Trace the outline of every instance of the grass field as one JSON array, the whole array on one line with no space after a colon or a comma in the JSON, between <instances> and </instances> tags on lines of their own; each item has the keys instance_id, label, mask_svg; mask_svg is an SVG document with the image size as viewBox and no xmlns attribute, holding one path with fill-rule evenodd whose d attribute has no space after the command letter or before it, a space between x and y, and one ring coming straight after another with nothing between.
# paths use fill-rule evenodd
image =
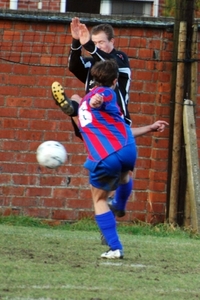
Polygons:
<instances>
[{"instance_id":1,"label":"grass field","mask_svg":"<svg viewBox=\"0 0 200 300\"><path fill-rule=\"evenodd\" d=\"M120 237L124 245L125 256L123 260L103 260L99 258L100 254L108 249L100 244L99 233L95 224L91 221L82 221L72 225L58 226L54 228L43 224L36 220L21 218L0 218L0 299L40 299L97 300L177 300L200 299L200 237L184 231L164 225L153 227L140 225L124 226L118 226Z\"/></svg>"}]
</instances>

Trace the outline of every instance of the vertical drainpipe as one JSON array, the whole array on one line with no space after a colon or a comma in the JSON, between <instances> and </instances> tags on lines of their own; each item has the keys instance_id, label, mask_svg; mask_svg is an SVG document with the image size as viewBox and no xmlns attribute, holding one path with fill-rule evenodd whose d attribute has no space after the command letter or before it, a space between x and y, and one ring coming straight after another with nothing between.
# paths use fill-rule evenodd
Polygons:
<instances>
[{"instance_id":1,"label":"vertical drainpipe","mask_svg":"<svg viewBox=\"0 0 200 300\"><path fill-rule=\"evenodd\" d=\"M66 12L66 8L67 0L61 0L60 3L60 11L61 13L65 13Z\"/></svg>"},{"instance_id":2,"label":"vertical drainpipe","mask_svg":"<svg viewBox=\"0 0 200 300\"><path fill-rule=\"evenodd\" d=\"M101 0L100 5L100 14L103 15L110 15L112 10L112 5L111 0Z\"/></svg>"},{"instance_id":3,"label":"vertical drainpipe","mask_svg":"<svg viewBox=\"0 0 200 300\"><path fill-rule=\"evenodd\" d=\"M18 6L18 0L10 0L10 7L8 8L15 10L17 10Z\"/></svg>"},{"instance_id":4,"label":"vertical drainpipe","mask_svg":"<svg viewBox=\"0 0 200 300\"><path fill-rule=\"evenodd\" d=\"M154 0L153 5L153 17L158 17L159 11L159 0Z\"/></svg>"}]
</instances>

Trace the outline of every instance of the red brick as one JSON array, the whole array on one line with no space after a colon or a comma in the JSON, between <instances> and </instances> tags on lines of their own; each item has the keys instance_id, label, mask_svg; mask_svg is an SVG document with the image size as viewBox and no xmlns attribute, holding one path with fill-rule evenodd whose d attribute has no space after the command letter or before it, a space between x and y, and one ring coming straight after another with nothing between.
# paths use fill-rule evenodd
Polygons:
<instances>
[{"instance_id":1,"label":"red brick","mask_svg":"<svg viewBox=\"0 0 200 300\"><path fill-rule=\"evenodd\" d=\"M46 112L44 111L46 110L39 110L33 109L31 110L27 108L25 108L27 109L23 108L19 110L19 117L24 118L29 118L29 119L34 116L34 119L45 119Z\"/></svg>"},{"instance_id":2,"label":"red brick","mask_svg":"<svg viewBox=\"0 0 200 300\"><path fill-rule=\"evenodd\" d=\"M35 78L32 76L23 75L17 76L19 75L10 75L9 78L8 82L9 84L18 85L29 85L27 86L34 85L35 83Z\"/></svg>"},{"instance_id":3,"label":"red brick","mask_svg":"<svg viewBox=\"0 0 200 300\"><path fill-rule=\"evenodd\" d=\"M143 169L137 169L135 172L135 178L145 179L149 179L149 174L150 170L148 168L147 170Z\"/></svg>"},{"instance_id":4,"label":"red brick","mask_svg":"<svg viewBox=\"0 0 200 300\"><path fill-rule=\"evenodd\" d=\"M140 212L138 211L142 212L146 210L146 201L135 201L133 202L128 202L127 206L127 210L137 212L135 211Z\"/></svg>"},{"instance_id":5,"label":"red brick","mask_svg":"<svg viewBox=\"0 0 200 300\"><path fill-rule=\"evenodd\" d=\"M0 187L0 189L2 192L4 196L8 196L9 195L14 196L12 195L17 196L23 196L25 191L24 192L24 187L17 187L17 186L15 187L11 185L4 185Z\"/></svg>"},{"instance_id":6,"label":"red brick","mask_svg":"<svg viewBox=\"0 0 200 300\"><path fill-rule=\"evenodd\" d=\"M76 209L82 210L83 209L92 209L93 211L93 207L92 200L87 200L82 198L78 200L77 199L73 200L72 198L72 200L68 200L67 203L68 207L70 207Z\"/></svg>"},{"instance_id":7,"label":"red brick","mask_svg":"<svg viewBox=\"0 0 200 300\"><path fill-rule=\"evenodd\" d=\"M10 130L8 130L4 129L6 130L1 129L0 134L0 138L3 139L13 139L15 136L15 134L12 129L12 131ZM1 155L2 157L2 152Z\"/></svg>"},{"instance_id":8,"label":"red brick","mask_svg":"<svg viewBox=\"0 0 200 300\"><path fill-rule=\"evenodd\" d=\"M25 154L21 153L23 154L18 155L17 153L16 158L17 160L18 158L20 162L20 158L23 163L26 159L27 163L27 170L28 168L28 166L33 164L37 163L36 158L36 148L34 152L35 153L30 153L29 151ZM28 174L28 170L27 171Z\"/></svg>"},{"instance_id":9,"label":"red brick","mask_svg":"<svg viewBox=\"0 0 200 300\"><path fill-rule=\"evenodd\" d=\"M139 168L144 169L149 169L151 166L151 162L148 160L150 159L139 157L136 162L136 168L139 169Z\"/></svg>"},{"instance_id":10,"label":"red brick","mask_svg":"<svg viewBox=\"0 0 200 300\"><path fill-rule=\"evenodd\" d=\"M157 181L155 182L151 180L149 186L149 190L153 191L164 192L166 191L166 184L161 182L157 182Z\"/></svg>"},{"instance_id":11,"label":"red brick","mask_svg":"<svg viewBox=\"0 0 200 300\"><path fill-rule=\"evenodd\" d=\"M31 107L32 105L32 99L28 99L26 96L26 98L18 97L7 97L6 104L7 102L7 106L19 107L23 106L27 107Z\"/></svg>"},{"instance_id":12,"label":"red brick","mask_svg":"<svg viewBox=\"0 0 200 300\"><path fill-rule=\"evenodd\" d=\"M138 150L138 157L146 157L150 158L151 157L151 153L152 149L151 148L143 147L139 147ZM137 142L137 137L136 140Z\"/></svg>"},{"instance_id":13,"label":"red brick","mask_svg":"<svg viewBox=\"0 0 200 300\"><path fill-rule=\"evenodd\" d=\"M163 204L164 203L165 205L166 201L166 193L162 192L163 193L155 192L150 192L149 195L149 203L161 203Z\"/></svg>"},{"instance_id":14,"label":"red brick","mask_svg":"<svg viewBox=\"0 0 200 300\"><path fill-rule=\"evenodd\" d=\"M42 140L42 132L34 131L25 130L23 131L17 131L16 134L16 138L20 140L20 141L24 140L28 141L26 140L38 140L38 141Z\"/></svg>"},{"instance_id":15,"label":"red brick","mask_svg":"<svg viewBox=\"0 0 200 300\"><path fill-rule=\"evenodd\" d=\"M89 187L89 178L84 176L80 177L71 177L71 181L70 186L77 186L82 188L87 187ZM91 197L91 193L89 189L90 198ZM85 196L85 191L83 193ZM81 195L81 192L80 193Z\"/></svg>"},{"instance_id":16,"label":"red brick","mask_svg":"<svg viewBox=\"0 0 200 300\"><path fill-rule=\"evenodd\" d=\"M151 165L152 169L153 169L160 172L161 171L162 171L166 172L168 165L168 161L166 160L167 161L157 160L152 160L152 164Z\"/></svg>"},{"instance_id":17,"label":"red brick","mask_svg":"<svg viewBox=\"0 0 200 300\"><path fill-rule=\"evenodd\" d=\"M1 108L1 117L16 117L17 115L17 110L16 108L12 108L4 107L6 108Z\"/></svg>"},{"instance_id":18,"label":"red brick","mask_svg":"<svg viewBox=\"0 0 200 300\"><path fill-rule=\"evenodd\" d=\"M18 151L23 150L23 151L28 149L28 145L27 141L4 141L3 146L4 144L4 149L10 151L8 150L12 149L12 151Z\"/></svg>"},{"instance_id":19,"label":"red brick","mask_svg":"<svg viewBox=\"0 0 200 300\"><path fill-rule=\"evenodd\" d=\"M47 176L41 176L40 179L40 186L63 186L63 187L67 186L68 178L67 176L63 177L65 176L58 176L58 175L56 176L52 174L53 175Z\"/></svg>"},{"instance_id":20,"label":"red brick","mask_svg":"<svg viewBox=\"0 0 200 300\"><path fill-rule=\"evenodd\" d=\"M22 173L19 177L19 173L18 175L12 175L12 180L14 185L25 185L23 186L28 185L26 186L31 185L36 185L37 181L37 176L31 175L25 174L27 175L22 175Z\"/></svg>"},{"instance_id":21,"label":"red brick","mask_svg":"<svg viewBox=\"0 0 200 300\"><path fill-rule=\"evenodd\" d=\"M152 72L148 71L137 71L136 79L138 80L149 81L152 79Z\"/></svg>"},{"instance_id":22,"label":"red brick","mask_svg":"<svg viewBox=\"0 0 200 300\"><path fill-rule=\"evenodd\" d=\"M14 96L14 95L18 96L20 92L19 93L20 89L19 86L12 86L12 88L9 86L5 86L1 85L0 88L0 93L1 95L5 95Z\"/></svg>"},{"instance_id":23,"label":"red brick","mask_svg":"<svg viewBox=\"0 0 200 300\"><path fill-rule=\"evenodd\" d=\"M5 209L1 209L0 214L4 215L2 216L18 215L20 214L20 209L14 208L7 208Z\"/></svg>"},{"instance_id":24,"label":"red brick","mask_svg":"<svg viewBox=\"0 0 200 300\"><path fill-rule=\"evenodd\" d=\"M6 182L8 182L6 183L11 182L11 174L2 174L0 177L0 182L1 184Z\"/></svg>"},{"instance_id":25,"label":"red brick","mask_svg":"<svg viewBox=\"0 0 200 300\"><path fill-rule=\"evenodd\" d=\"M3 162L5 163L1 163L1 167L3 171L3 172L7 173L11 173L11 174L13 173L24 174L24 172L25 172L27 168L27 164L20 164L14 161L13 156L12 159L8 162L10 163Z\"/></svg>"},{"instance_id":26,"label":"red brick","mask_svg":"<svg viewBox=\"0 0 200 300\"><path fill-rule=\"evenodd\" d=\"M42 202L42 206L47 207L53 208L51 207L58 208L64 208L65 206L65 200L63 199L49 198L45 198L40 202Z\"/></svg>"},{"instance_id":27,"label":"red brick","mask_svg":"<svg viewBox=\"0 0 200 300\"><path fill-rule=\"evenodd\" d=\"M78 210L69 210L71 209L65 210L60 210L56 209L58 210L53 210L52 213L52 219L61 220L63 220L74 221L78 219Z\"/></svg>"},{"instance_id":28,"label":"red brick","mask_svg":"<svg viewBox=\"0 0 200 300\"><path fill-rule=\"evenodd\" d=\"M67 140L68 144L72 139L72 132L62 132L58 131L60 132L45 132L44 135L44 140L54 140L58 141L62 143L66 143ZM66 144L66 149L68 152L67 146Z\"/></svg>"},{"instance_id":29,"label":"red brick","mask_svg":"<svg viewBox=\"0 0 200 300\"><path fill-rule=\"evenodd\" d=\"M134 182L134 189L137 190L145 190L149 189L149 180L146 180L142 179L144 180L139 179L135 179Z\"/></svg>"},{"instance_id":30,"label":"red brick","mask_svg":"<svg viewBox=\"0 0 200 300\"><path fill-rule=\"evenodd\" d=\"M147 210L150 212L155 214L160 213L164 213L166 208L165 204L161 203L156 203L152 202L150 205L148 202L147 206Z\"/></svg>"},{"instance_id":31,"label":"red brick","mask_svg":"<svg viewBox=\"0 0 200 300\"><path fill-rule=\"evenodd\" d=\"M73 198L71 199L76 198L77 200L79 192L77 188L60 188L58 187L53 189L52 197L55 198L59 198L57 199L61 198L68 199Z\"/></svg>"},{"instance_id":32,"label":"red brick","mask_svg":"<svg viewBox=\"0 0 200 300\"><path fill-rule=\"evenodd\" d=\"M26 129L29 128L28 123L29 125L29 121L27 120L11 119L3 119L3 127L6 128L12 128L12 129L14 128L15 130L19 128L21 129L26 128Z\"/></svg>"},{"instance_id":33,"label":"red brick","mask_svg":"<svg viewBox=\"0 0 200 300\"><path fill-rule=\"evenodd\" d=\"M31 187L29 186L26 190L25 196L29 196L30 197L34 196L35 197L40 196L38 197L44 196L49 197L52 193L52 188L42 187L43 188L35 187Z\"/></svg>"},{"instance_id":34,"label":"red brick","mask_svg":"<svg viewBox=\"0 0 200 300\"><path fill-rule=\"evenodd\" d=\"M31 208L25 207L23 210L23 214L31 217L40 218L51 218L51 211L50 209L38 208Z\"/></svg>"},{"instance_id":35,"label":"red brick","mask_svg":"<svg viewBox=\"0 0 200 300\"><path fill-rule=\"evenodd\" d=\"M11 204L12 206L17 207L26 207L37 206L37 200L34 198L30 199L32 198L28 199L23 197L13 197Z\"/></svg>"}]
</instances>

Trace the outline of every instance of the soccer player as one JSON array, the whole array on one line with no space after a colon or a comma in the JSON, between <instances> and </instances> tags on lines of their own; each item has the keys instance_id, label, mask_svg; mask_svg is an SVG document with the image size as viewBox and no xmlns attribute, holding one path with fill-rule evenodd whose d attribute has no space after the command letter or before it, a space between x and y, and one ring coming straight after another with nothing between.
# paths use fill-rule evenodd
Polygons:
<instances>
[{"instance_id":1,"label":"soccer player","mask_svg":"<svg viewBox=\"0 0 200 300\"><path fill-rule=\"evenodd\" d=\"M121 182L126 182L126 187L124 191L127 195L127 201L132 189L132 179L129 175L129 171L133 170L136 159L137 153L135 141L131 131L130 126L125 123L120 109L117 103L116 93L113 91L116 86L118 78L118 66L113 60L106 60L95 64L92 69L91 72L95 82L95 86L80 102L78 114L80 132L88 153L88 157L84 165L89 171L90 184L95 213L95 219L100 230L103 234L110 248L109 250L101 255L102 258L123 258L123 247L119 239L116 228L116 221L107 203L107 199L111 190L115 190L120 186ZM92 97L97 94L101 97Z\"/></svg>"},{"instance_id":2,"label":"soccer player","mask_svg":"<svg viewBox=\"0 0 200 300\"><path fill-rule=\"evenodd\" d=\"M137 155L137 150L133 133L129 125L125 123L122 113L117 102L117 97L114 91L118 78L118 66L114 60L106 60L96 63L92 68L91 73L94 79L95 86L80 102L78 111L79 129L88 153L88 157L83 166L89 170L89 178L94 207L96 222L106 241L110 248L107 252L101 254L101 258L112 259L118 259L123 258L124 254L122 244L118 236L115 217L109 207L107 201L110 191L116 190L121 191L122 197L115 197L114 209L119 210L124 210L132 189L132 177L128 174L133 170ZM135 133L139 135L149 131L156 130L163 131L167 123L163 121L158 121L152 125L147 126L140 129L136 128Z\"/></svg>"}]
</instances>

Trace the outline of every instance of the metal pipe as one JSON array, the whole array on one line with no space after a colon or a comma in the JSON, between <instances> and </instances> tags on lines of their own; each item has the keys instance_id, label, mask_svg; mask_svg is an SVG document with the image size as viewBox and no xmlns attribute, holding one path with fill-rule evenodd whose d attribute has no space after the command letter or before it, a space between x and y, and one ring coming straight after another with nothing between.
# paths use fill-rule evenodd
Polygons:
<instances>
[{"instance_id":1,"label":"metal pipe","mask_svg":"<svg viewBox=\"0 0 200 300\"><path fill-rule=\"evenodd\" d=\"M60 11L61 13L65 13L66 11L67 0L61 0L60 5Z\"/></svg>"},{"instance_id":2,"label":"metal pipe","mask_svg":"<svg viewBox=\"0 0 200 300\"><path fill-rule=\"evenodd\" d=\"M42 9L42 2L43 1L39 0L38 5L38 9Z\"/></svg>"},{"instance_id":3,"label":"metal pipe","mask_svg":"<svg viewBox=\"0 0 200 300\"><path fill-rule=\"evenodd\" d=\"M153 17L158 17L159 13L159 0L154 0L153 7Z\"/></svg>"},{"instance_id":4,"label":"metal pipe","mask_svg":"<svg viewBox=\"0 0 200 300\"><path fill-rule=\"evenodd\" d=\"M15 10L17 10L18 6L18 0L10 0L10 7L8 8Z\"/></svg>"},{"instance_id":5,"label":"metal pipe","mask_svg":"<svg viewBox=\"0 0 200 300\"><path fill-rule=\"evenodd\" d=\"M111 13L112 7L111 0L101 0L100 7L100 15L110 15Z\"/></svg>"}]
</instances>

